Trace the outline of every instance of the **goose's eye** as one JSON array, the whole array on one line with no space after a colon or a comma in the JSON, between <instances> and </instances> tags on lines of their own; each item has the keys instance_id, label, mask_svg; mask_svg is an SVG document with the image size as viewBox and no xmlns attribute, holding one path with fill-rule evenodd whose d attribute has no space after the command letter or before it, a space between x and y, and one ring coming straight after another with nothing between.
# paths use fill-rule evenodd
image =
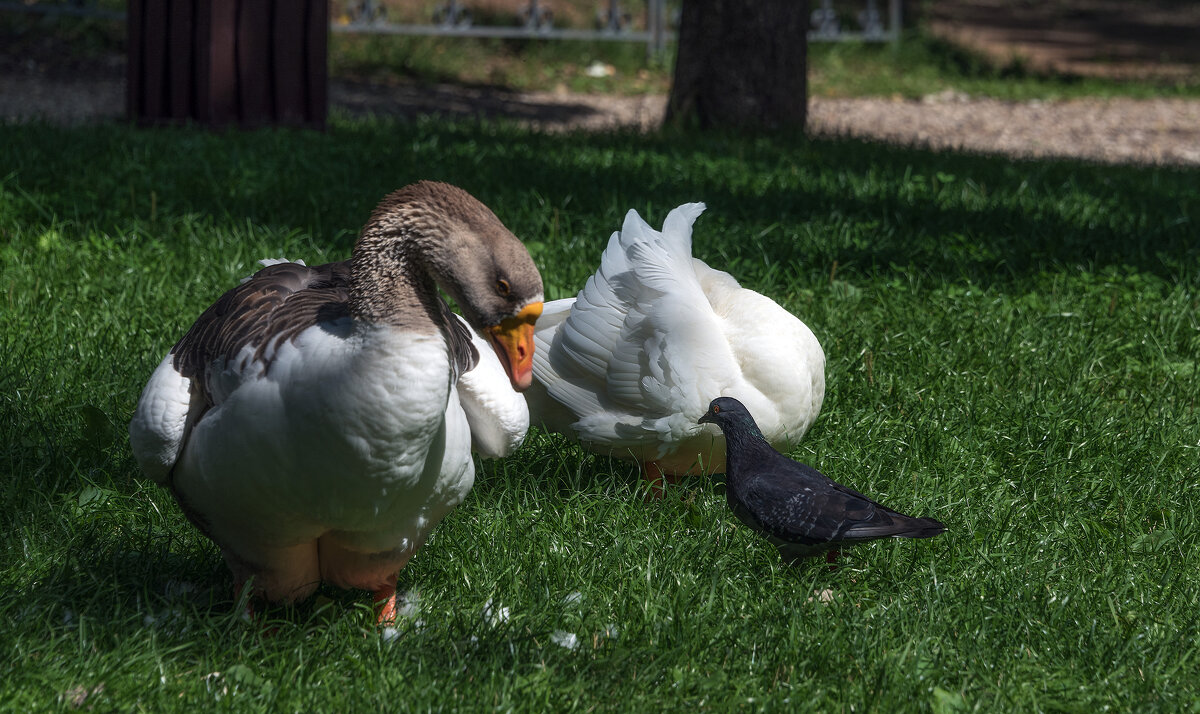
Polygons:
<instances>
[{"instance_id":1,"label":"goose's eye","mask_svg":"<svg viewBox=\"0 0 1200 714\"><path fill-rule=\"evenodd\" d=\"M509 282L502 278L497 280L496 287L498 293L502 296L509 296L511 289Z\"/></svg>"}]
</instances>

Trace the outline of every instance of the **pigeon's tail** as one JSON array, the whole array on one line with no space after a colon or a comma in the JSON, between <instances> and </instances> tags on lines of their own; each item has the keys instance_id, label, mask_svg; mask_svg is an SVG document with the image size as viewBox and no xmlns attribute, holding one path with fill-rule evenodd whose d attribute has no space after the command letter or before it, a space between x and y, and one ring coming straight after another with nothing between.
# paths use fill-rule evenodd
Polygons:
<instances>
[{"instance_id":1,"label":"pigeon's tail","mask_svg":"<svg viewBox=\"0 0 1200 714\"><path fill-rule=\"evenodd\" d=\"M905 538L930 538L943 533L946 529L943 523L931 518L917 518L904 515L889 509L882 509L875 520L852 527L843 534L842 540L851 541L863 541L886 537Z\"/></svg>"},{"instance_id":2,"label":"pigeon's tail","mask_svg":"<svg viewBox=\"0 0 1200 714\"><path fill-rule=\"evenodd\" d=\"M919 538L927 538L936 536L944 532L946 528L942 523L932 518L925 517L923 518L909 518L905 524L906 528L903 532L896 533L896 537Z\"/></svg>"}]
</instances>

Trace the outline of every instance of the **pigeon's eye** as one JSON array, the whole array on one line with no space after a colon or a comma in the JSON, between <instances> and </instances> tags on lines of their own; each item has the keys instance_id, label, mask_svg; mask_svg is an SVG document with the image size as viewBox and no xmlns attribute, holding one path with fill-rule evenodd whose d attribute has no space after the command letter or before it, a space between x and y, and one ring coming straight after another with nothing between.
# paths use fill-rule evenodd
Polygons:
<instances>
[{"instance_id":1,"label":"pigeon's eye","mask_svg":"<svg viewBox=\"0 0 1200 714\"><path fill-rule=\"evenodd\" d=\"M497 280L496 285L497 292L502 296L508 296L511 290L510 283L506 280L502 278Z\"/></svg>"},{"instance_id":2,"label":"pigeon's eye","mask_svg":"<svg viewBox=\"0 0 1200 714\"><path fill-rule=\"evenodd\" d=\"M717 404L712 407L713 414L718 413L720 412L720 408Z\"/></svg>"}]
</instances>

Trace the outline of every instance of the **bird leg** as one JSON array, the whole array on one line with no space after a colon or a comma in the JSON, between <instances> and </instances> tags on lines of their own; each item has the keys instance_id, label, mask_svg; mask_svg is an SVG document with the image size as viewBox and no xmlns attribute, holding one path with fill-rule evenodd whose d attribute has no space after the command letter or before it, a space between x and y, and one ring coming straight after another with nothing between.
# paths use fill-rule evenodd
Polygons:
<instances>
[{"instance_id":1,"label":"bird leg","mask_svg":"<svg viewBox=\"0 0 1200 714\"><path fill-rule=\"evenodd\" d=\"M838 569L837 559L840 555L840 550L835 548L827 551L826 554L826 563L827 561L829 571L834 571Z\"/></svg>"},{"instance_id":2,"label":"bird leg","mask_svg":"<svg viewBox=\"0 0 1200 714\"><path fill-rule=\"evenodd\" d=\"M394 581L393 583L380 588L373 591L373 605L379 609L376 621L378 625L389 626L394 625L397 617L396 594L396 587Z\"/></svg>"},{"instance_id":3,"label":"bird leg","mask_svg":"<svg viewBox=\"0 0 1200 714\"><path fill-rule=\"evenodd\" d=\"M254 592L246 592L248 579L240 578L235 578L233 589L233 601L235 609L245 593L245 598L243 614L243 619L250 623L254 620L255 615L253 603Z\"/></svg>"},{"instance_id":4,"label":"bird leg","mask_svg":"<svg viewBox=\"0 0 1200 714\"><path fill-rule=\"evenodd\" d=\"M681 479L676 472L666 473L655 462L649 461L642 464L642 476L649 486L647 494L647 500L661 500L665 494L666 484L677 485Z\"/></svg>"},{"instance_id":5,"label":"bird leg","mask_svg":"<svg viewBox=\"0 0 1200 714\"><path fill-rule=\"evenodd\" d=\"M242 619L248 623L255 623L256 617L254 602L256 595L249 579L235 579L234 588L234 607L236 608L241 599L245 597ZM268 626L265 621L258 623L261 635L268 638L275 636L278 632L278 626L272 625Z\"/></svg>"}]
</instances>

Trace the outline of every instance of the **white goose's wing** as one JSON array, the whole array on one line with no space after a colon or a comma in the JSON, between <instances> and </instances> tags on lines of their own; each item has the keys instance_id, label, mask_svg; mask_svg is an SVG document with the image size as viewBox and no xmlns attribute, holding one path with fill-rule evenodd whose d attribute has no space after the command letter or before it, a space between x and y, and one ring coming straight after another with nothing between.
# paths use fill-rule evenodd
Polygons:
<instances>
[{"instance_id":1,"label":"white goose's wing","mask_svg":"<svg viewBox=\"0 0 1200 714\"><path fill-rule=\"evenodd\" d=\"M158 484L165 485L186 441L186 436L190 427L208 405L191 388L191 379L182 375L175 366L174 350L171 350L158 365L141 394L130 424L130 440L133 454L143 472ZM262 267L291 262L306 265L303 260L273 259L269 258L258 261ZM252 279L253 273L241 279L240 283L244 284Z\"/></svg>"},{"instance_id":2,"label":"white goose's wing","mask_svg":"<svg viewBox=\"0 0 1200 714\"><path fill-rule=\"evenodd\" d=\"M578 416L573 426L582 441L613 448L659 443L661 453L668 445L701 430L696 421L729 378L739 370L693 268L691 253L691 226L704 209L703 203L681 205L668 215L662 232L655 231L631 209L620 232L611 237L596 274L587 281L566 318L546 341L539 332L533 373L553 398Z\"/></svg>"},{"instance_id":3,"label":"white goose's wing","mask_svg":"<svg viewBox=\"0 0 1200 714\"><path fill-rule=\"evenodd\" d=\"M259 375L282 341L291 339L323 315L339 317L338 307L347 294L348 267L343 262L310 268L299 262L269 259L261 262L265 267L250 277L259 278L251 285L248 278L215 302L161 361L143 391L130 424L130 441L135 458L145 473L159 484L166 483L187 441L190 430L209 408L222 402L243 380ZM287 318L273 318L276 309L286 301L290 306ZM262 333L271 323L276 333L271 339L263 339ZM214 319L234 312L238 319L222 320Z\"/></svg>"},{"instance_id":4,"label":"white goose's wing","mask_svg":"<svg viewBox=\"0 0 1200 714\"><path fill-rule=\"evenodd\" d=\"M190 423L203 408L201 404L193 402L191 380L185 377L175 368L173 354L169 353L158 365L142 393L130 424L130 440L134 457L145 474L157 483L165 484L183 448Z\"/></svg>"}]
</instances>

